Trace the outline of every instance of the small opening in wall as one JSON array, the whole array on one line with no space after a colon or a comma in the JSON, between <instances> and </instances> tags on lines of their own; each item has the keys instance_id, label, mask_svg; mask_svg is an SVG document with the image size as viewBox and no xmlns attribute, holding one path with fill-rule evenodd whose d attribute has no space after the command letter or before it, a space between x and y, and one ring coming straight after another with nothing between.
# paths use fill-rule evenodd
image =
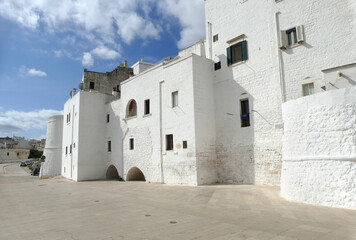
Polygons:
<instances>
[{"instance_id":1,"label":"small opening in wall","mask_svg":"<svg viewBox=\"0 0 356 240\"><path fill-rule=\"evenodd\" d=\"M187 141L183 141L183 149L186 149L187 147Z\"/></svg>"},{"instance_id":2,"label":"small opening in wall","mask_svg":"<svg viewBox=\"0 0 356 240\"><path fill-rule=\"evenodd\" d=\"M144 114L146 115L150 114L150 99L146 99L144 105Z\"/></svg>"},{"instance_id":3,"label":"small opening in wall","mask_svg":"<svg viewBox=\"0 0 356 240\"><path fill-rule=\"evenodd\" d=\"M110 121L110 114L107 114L107 118L106 119L108 124Z\"/></svg>"},{"instance_id":4,"label":"small opening in wall","mask_svg":"<svg viewBox=\"0 0 356 240\"><path fill-rule=\"evenodd\" d=\"M9 152L7 152L7 156L9 156Z\"/></svg>"},{"instance_id":5,"label":"small opening in wall","mask_svg":"<svg viewBox=\"0 0 356 240\"><path fill-rule=\"evenodd\" d=\"M219 38L218 35L219 34L217 34L213 36L213 42L217 42Z\"/></svg>"},{"instance_id":6,"label":"small opening in wall","mask_svg":"<svg viewBox=\"0 0 356 240\"><path fill-rule=\"evenodd\" d=\"M108 141L108 152L111 152L111 141Z\"/></svg>"},{"instance_id":7,"label":"small opening in wall","mask_svg":"<svg viewBox=\"0 0 356 240\"><path fill-rule=\"evenodd\" d=\"M129 141L129 150L134 150L134 138L130 138Z\"/></svg>"},{"instance_id":8,"label":"small opening in wall","mask_svg":"<svg viewBox=\"0 0 356 240\"><path fill-rule=\"evenodd\" d=\"M173 150L173 134L169 134L167 135L166 136L166 148L167 152L169 150Z\"/></svg>"},{"instance_id":9,"label":"small opening in wall","mask_svg":"<svg viewBox=\"0 0 356 240\"><path fill-rule=\"evenodd\" d=\"M94 90L95 88L95 83L94 82L90 82L90 87L89 88Z\"/></svg>"}]
</instances>

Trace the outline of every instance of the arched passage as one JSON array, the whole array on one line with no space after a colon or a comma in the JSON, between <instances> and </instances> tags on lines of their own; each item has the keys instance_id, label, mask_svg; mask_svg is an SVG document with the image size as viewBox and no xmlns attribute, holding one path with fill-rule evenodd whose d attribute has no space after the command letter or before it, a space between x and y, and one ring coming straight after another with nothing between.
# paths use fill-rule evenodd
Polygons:
<instances>
[{"instance_id":1,"label":"arched passage","mask_svg":"<svg viewBox=\"0 0 356 240\"><path fill-rule=\"evenodd\" d=\"M126 181L146 181L145 178L144 174L142 172L139 168L135 167L134 167L130 169L126 177Z\"/></svg>"},{"instance_id":2,"label":"arched passage","mask_svg":"<svg viewBox=\"0 0 356 240\"><path fill-rule=\"evenodd\" d=\"M106 179L118 179L120 178L117 170L115 166L114 165L110 165L107 170L106 175Z\"/></svg>"}]
</instances>

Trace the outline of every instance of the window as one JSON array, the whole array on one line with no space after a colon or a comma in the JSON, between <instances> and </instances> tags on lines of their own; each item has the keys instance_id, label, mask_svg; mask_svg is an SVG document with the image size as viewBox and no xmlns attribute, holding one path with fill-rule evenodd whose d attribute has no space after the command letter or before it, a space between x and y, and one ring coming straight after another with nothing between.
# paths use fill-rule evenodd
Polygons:
<instances>
[{"instance_id":1,"label":"window","mask_svg":"<svg viewBox=\"0 0 356 240\"><path fill-rule=\"evenodd\" d=\"M213 42L219 41L218 40L218 34L217 34L213 36Z\"/></svg>"},{"instance_id":2,"label":"window","mask_svg":"<svg viewBox=\"0 0 356 240\"><path fill-rule=\"evenodd\" d=\"M7 156L9 156L9 152L7 152Z\"/></svg>"},{"instance_id":3,"label":"window","mask_svg":"<svg viewBox=\"0 0 356 240\"><path fill-rule=\"evenodd\" d=\"M227 49L227 65L229 66L236 63L240 62L245 61L248 59L247 42L248 41L243 41L233 45L228 48Z\"/></svg>"},{"instance_id":4,"label":"window","mask_svg":"<svg viewBox=\"0 0 356 240\"><path fill-rule=\"evenodd\" d=\"M19 156L19 152L17 152L17 156Z\"/></svg>"},{"instance_id":5,"label":"window","mask_svg":"<svg viewBox=\"0 0 356 240\"><path fill-rule=\"evenodd\" d=\"M303 43L304 42L304 38L303 27L301 24L301 26L297 26L284 31L281 31L281 39L282 45L280 48L283 50L288 48L289 47L297 46Z\"/></svg>"},{"instance_id":6,"label":"window","mask_svg":"<svg viewBox=\"0 0 356 240\"><path fill-rule=\"evenodd\" d=\"M71 155L72 151L72 145L70 145L70 151L69 151Z\"/></svg>"},{"instance_id":7,"label":"window","mask_svg":"<svg viewBox=\"0 0 356 240\"><path fill-rule=\"evenodd\" d=\"M172 94L172 107L177 107L178 105L178 91L174 92Z\"/></svg>"},{"instance_id":8,"label":"window","mask_svg":"<svg viewBox=\"0 0 356 240\"><path fill-rule=\"evenodd\" d=\"M106 120L108 124L110 121L110 114L107 114L107 117Z\"/></svg>"},{"instance_id":9,"label":"window","mask_svg":"<svg viewBox=\"0 0 356 240\"><path fill-rule=\"evenodd\" d=\"M134 150L134 138L130 138L129 141L129 150Z\"/></svg>"},{"instance_id":10,"label":"window","mask_svg":"<svg viewBox=\"0 0 356 240\"><path fill-rule=\"evenodd\" d=\"M66 145L66 149L65 153L67 156L68 152L68 147Z\"/></svg>"},{"instance_id":11,"label":"window","mask_svg":"<svg viewBox=\"0 0 356 240\"><path fill-rule=\"evenodd\" d=\"M313 83L310 83L302 85L303 87L303 96L307 96L313 94L314 92L314 85Z\"/></svg>"},{"instance_id":12,"label":"window","mask_svg":"<svg viewBox=\"0 0 356 240\"><path fill-rule=\"evenodd\" d=\"M173 150L173 136L172 134L168 134L167 136L166 134L166 150Z\"/></svg>"},{"instance_id":13,"label":"window","mask_svg":"<svg viewBox=\"0 0 356 240\"><path fill-rule=\"evenodd\" d=\"M108 150L106 151L111 152L111 141L108 141L108 146L107 144Z\"/></svg>"},{"instance_id":14,"label":"window","mask_svg":"<svg viewBox=\"0 0 356 240\"><path fill-rule=\"evenodd\" d=\"M133 100L130 100L127 106L126 113L126 117L132 117L137 115L137 108L136 101L132 99Z\"/></svg>"},{"instance_id":15,"label":"window","mask_svg":"<svg viewBox=\"0 0 356 240\"><path fill-rule=\"evenodd\" d=\"M95 87L95 83L94 82L90 82L90 84L89 89L93 89L94 91Z\"/></svg>"},{"instance_id":16,"label":"window","mask_svg":"<svg viewBox=\"0 0 356 240\"><path fill-rule=\"evenodd\" d=\"M144 113L145 115L150 114L150 101L148 98L146 101L145 99L144 106Z\"/></svg>"},{"instance_id":17,"label":"window","mask_svg":"<svg viewBox=\"0 0 356 240\"><path fill-rule=\"evenodd\" d=\"M214 64L214 69L215 71L221 69L221 61L218 62Z\"/></svg>"},{"instance_id":18,"label":"window","mask_svg":"<svg viewBox=\"0 0 356 240\"><path fill-rule=\"evenodd\" d=\"M183 141L183 149L186 149L187 147L187 141Z\"/></svg>"},{"instance_id":19,"label":"window","mask_svg":"<svg viewBox=\"0 0 356 240\"><path fill-rule=\"evenodd\" d=\"M249 108L249 103L248 99L242 99L244 100L240 100L241 110L241 127L246 127L250 126Z\"/></svg>"}]
</instances>

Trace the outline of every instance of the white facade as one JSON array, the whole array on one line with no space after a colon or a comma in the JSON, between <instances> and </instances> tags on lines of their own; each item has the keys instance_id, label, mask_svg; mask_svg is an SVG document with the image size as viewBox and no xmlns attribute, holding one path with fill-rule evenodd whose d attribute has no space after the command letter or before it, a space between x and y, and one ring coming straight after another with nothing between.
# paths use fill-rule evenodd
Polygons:
<instances>
[{"instance_id":1,"label":"white facade","mask_svg":"<svg viewBox=\"0 0 356 240\"><path fill-rule=\"evenodd\" d=\"M62 158L62 176L78 181L110 177L113 169L126 180L144 179L150 182L196 185L217 183L264 184L279 185L282 177L282 193L286 198L318 204L326 204L321 200L311 200L316 192L317 185L311 188L303 188L307 183L294 173L306 167L288 162L289 156L286 147L295 145L295 137L286 132L296 116L289 117L288 105L302 112L310 106L315 106L315 112L320 108L332 111L328 106L338 106L339 112L350 111L348 103L339 104L339 99L324 97L346 95L349 102L354 102L356 95L349 94L346 90L326 94L321 92L343 88L350 88L356 85L356 2L349 0L335 2L330 0L268 1L248 0L241 1L227 0L205 0L207 39L183 50L174 59L166 59L158 65L140 61L130 68L124 67L117 68L111 74L111 81L121 86L110 86L110 82L105 82L106 90L115 88L120 93L111 95L97 90L88 90L88 86L68 100L64 107ZM349 200L343 201L334 196L335 204L328 204L333 206L354 207L347 203L355 199L355 193L349 191L346 195ZM339 186L354 186L355 174L354 168L349 169L347 180L338 182ZM352 125L350 131L356 131L351 118L341 119L334 124ZM314 140L324 146L333 146L335 138L322 142L327 138ZM305 199L294 196L296 188L308 192ZM332 161L334 165L346 171L345 162ZM95 86L99 85L103 74L95 73ZM115 80L115 76L126 77L130 72L135 74L126 80ZM324 162L312 161L310 167L319 168ZM342 158L352 158L352 152L344 152ZM310 119L320 120L310 112ZM305 147L304 152L314 151ZM324 169L314 176L321 176ZM310 97L302 97L310 94L316 94ZM323 131L315 126L316 131ZM302 186L296 187L298 181Z\"/></svg>"}]
</instances>

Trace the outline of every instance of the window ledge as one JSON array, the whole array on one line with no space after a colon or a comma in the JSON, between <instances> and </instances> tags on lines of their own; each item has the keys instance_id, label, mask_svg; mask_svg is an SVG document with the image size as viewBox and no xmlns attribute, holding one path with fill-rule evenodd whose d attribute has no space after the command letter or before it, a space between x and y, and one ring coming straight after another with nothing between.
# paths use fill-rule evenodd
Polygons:
<instances>
[{"instance_id":1,"label":"window ledge","mask_svg":"<svg viewBox=\"0 0 356 240\"><path fill-rule=\"evenodd\" d=\"M132 120L131 119L137 118L137 114L136 116L133 116L122 119L126 121L128 120Z\"/></svg>"},{"instance_id":2,"label":"window ledge","mask_svg":"<svg viewBox=\"0 0 356 240\"><path fill-rule=\"evenodd\" d=\"M304 42L298 42L300 43L296 43L292 45L287 46L283 46L279 48L282 50L286 50L290 49L303 45Z\"/></svg>"},{"instance_id":3,"label":"window ledge","mask_svg":"<svg viewBox=\"0 0 356 240\"><path fill-rule=\"evenodd\" d=\"M152 116L152 113L148 114L146 114L141 117L147 117Z\"/></svg>"},{"instance_id":4,"label":"window ledge","mask_svg":"<svg viewBox=\"0 0 356 240\"><path fill-rule=\"evenodd\" d=\"M241 61L230 65L227 67L231 67L229 68L233 67L243 64L247 62L247 60L243 60L245 61Z\"/></svg>"}]
</instances>

